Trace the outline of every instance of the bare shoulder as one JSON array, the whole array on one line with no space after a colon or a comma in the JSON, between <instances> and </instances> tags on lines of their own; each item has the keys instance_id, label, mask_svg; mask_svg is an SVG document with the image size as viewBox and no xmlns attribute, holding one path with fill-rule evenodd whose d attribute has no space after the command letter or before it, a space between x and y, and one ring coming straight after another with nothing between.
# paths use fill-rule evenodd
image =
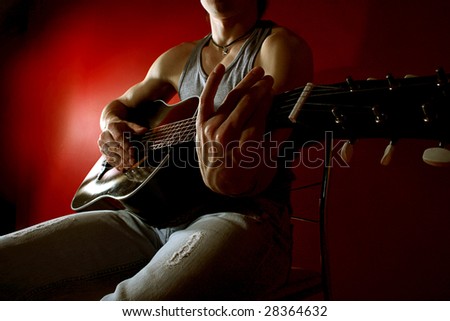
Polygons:
<instances>
[{"instance_id":1,"label":"bare shoulder","mask_svg":"<svg viewBox=\"0 0 450 321\"><path fill-rule=\"evenodd\" d=\"M173 47L162 54L154 61L149 69L145 78L140 82L128 89L119 99L124 104L130 107L136 106L143 102L162 99L163 100L168 100L175 95L178 89L178 82L186 62L197 42L186 42Z\"/></svg>"},{"instance_id":2,"label":"bare shoulder","mask_svg":"<svg viewBox=\"0 0 450 321\"><path fill-rule=\"evenodd\" d=\"M259 57L257 61L267 72L275 78L275 85L274 87L276 91L281 91L288 90L303 85L307 82L312 80L313 74L313 64L312 53L310 48L306 41L294 32L283 26L275 25L270 35L265 40L262 46Z\"/></svg>"},{"instance_id":3,"label":"bare shoulder","mask_svg":"<svg viewBox=\"0 0 450 321\"><path fill-rule=\"evenodd\" d=\"M272 33L266 38L264 46L271 45L278 45L291 46L294 48L303 46L307 46L306 41L297 34L289 29L285 27L279 25L275 25L272 30Z\"/></svg>"},{"instance_id":4,"label":"bare shoulder","mask_svg":"<svg viewBox=\"0 0 450 321\"><path fill-rule=\"evenodd\" d=\"M198 41L194 41L192 42L184 42L171 48L158 57L151 67L147 76L165 80L171 83L175 87L186 63L189 57L196 45Z\"/></svg>"}]
</instances>

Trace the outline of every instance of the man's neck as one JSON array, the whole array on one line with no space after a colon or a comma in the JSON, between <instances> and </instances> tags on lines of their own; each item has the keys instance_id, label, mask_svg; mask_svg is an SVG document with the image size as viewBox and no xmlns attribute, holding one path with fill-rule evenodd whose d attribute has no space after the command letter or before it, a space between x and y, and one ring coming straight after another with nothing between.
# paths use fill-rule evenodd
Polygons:
<instances>
[{"instance_id":1,"label":"man's neck","mask_svg":"<svg viewBox=\"0 0 450 321\"><path fill-rule=\"evenodd\" d=\"M222 19L211 17L210 18L212 36L215 42L219 44L224 46L242 36L246 34L251 29L255 26L257 20L256 16L252 18L249 14L244 17L234 17L230 18Z\"/></svg>"}]
</instances>

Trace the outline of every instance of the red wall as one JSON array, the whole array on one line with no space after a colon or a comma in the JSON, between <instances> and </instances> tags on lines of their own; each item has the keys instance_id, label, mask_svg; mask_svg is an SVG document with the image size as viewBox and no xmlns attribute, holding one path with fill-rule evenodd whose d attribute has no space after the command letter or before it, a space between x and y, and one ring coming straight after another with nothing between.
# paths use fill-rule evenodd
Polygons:
<instances>
[{"instance_id":1,"label":"red wall","mask_svg":"<svg viewBox=\"0 0 450 321\"><path fill-rule=\"evenodd\" d=\"M10 9L2 13L1 88L2 105L1 112L2 183L0 187L2 203L15 205L18 227L23 227L70 212L70 202L76 188L99 155L96 144L99 114L104 105L143 77L152 61L163 51L180 41L200 38L209 30L200 4L180 0L166 1L130 0L125 2L103 1L70 1L44 0L26 8L21 1L9 1ZM358 143L353 168L333 171L328 212L330 219L330 254L332 261L333 292L336 298L394 298L429 297L434 293L449 297L450 281L446 271L450 270L449 252L441 243L448 244L445 233L449 226L449 170L429 168L421 163L420 154L425 146L422 142L408 141L390 168L381 168L377 163L384 141ZM399 76L406 74L429 75L440 65L450 70L450 44L447 33L450 4L447 0L431 0L425 5L418 1L384 1L376 0L324 1L272 0L266 17L287 25L308 41L315 55L315 83L341 82L351 74L353 78L382 77L389 73Z\"/></svg>"}]
</instances>

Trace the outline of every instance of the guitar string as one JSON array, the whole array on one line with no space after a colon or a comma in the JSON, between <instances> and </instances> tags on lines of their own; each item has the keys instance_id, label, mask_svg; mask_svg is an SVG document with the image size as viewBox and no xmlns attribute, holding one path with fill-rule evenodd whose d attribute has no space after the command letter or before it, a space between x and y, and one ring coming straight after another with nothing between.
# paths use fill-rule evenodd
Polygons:
<instances>
[{"instance_id":1,"label":"guitar string","mask_svg":"<svg viewBox=\"0 0 450 321\"><path fill-rule=\"evenodd\" d=\"M314 94L310 97L323 97L331 95L337 96L336 95L346 94L352 93L340 87L326 86L318 86L313 88L316 91L320 89L325 90L330 90L326 93ZM301 87L285 93L282 93L276 96L277 97L287 96L288 98L283 99L284 105L278 108L288 107L288 108L292 107L291 100L290 99L297 101L300 93L303 91L303 87ZM181 120L169 124L161 125L154 128L160 131L167 129L170 129L170 126L177 126L184 121L187 120L189 121L189 118ZM383 90L388 88L382 87L380 88L371 88L360 90L362 89L352 92L353 93L364 93L377 90ZM321 104L327 106L332 106L332 104ZM417 84L417 86L421 86L424 84ZM312 103L306 103L310 105ZM349 107L353 105L347 105ZM195 114L194 116L191 118L195 118Z\"/></svg>"},{"instance_id":2,"label":"guitar string","mask_svg":"<svg viewBox=\"0 0 450 321\"><path fill-rule=\"evenodd\" d=\"M163 136L164 132L168 132L170 133L173 129L174 128L178 128L183 125L184 122L187 122L189 125L192 120L190 119L195 119L195 116L191 117L193 118L189 118L181 120L168 124L166 124L155 127L147 132L144 136L145 137L152 137L156 132L157 130L158 136ZM303 90L303 88L298 88L289 93L290 96L296 99L299 97L298 92L304 91ZM287 108L288 107L292 106L290 104L286 104ZM284 106L279 107L284 109ZM326 87L329 88L335 88L333 87ZM319 88L321 87L316 87ZM282 95L284 94L279 94Z\"/></svg>"},{"instance_id":3,"label":"guitar string","mask_svg":"<svg viewBox=\"0 0 450 321\"><path fill-rule=\"evenodd\" d=\"M152 143L148 147L153 150L161 149L162 148L171 146L179 143L191 141L194 139L196 132L195 120L193 117L190 122L186 122L186 124L182 127L184 134L176 135L177 137L174 136L172 131L166 132L164 133L156 132L149 136L142 141ZM277 113L280 115L288 115L290 109ZM314 109L306 109L302 112L316 112L320 110ZM314 106L311 104L307 106ZM321 106L320 103L316 105ZM325 106L329 106L328 104Z\"/></svg>"},{"instance_id":4,"label":"guitar string","mask_svg":"<svg viewBox=\"0 0 450 321\"><path fill-rule=\"evenodd\" d=\"M196 133L195 118L190 118L191 121L187 122L182 127L184 132L183 139L176 139L171 131L162 133L158 132L154 133L147 138L146 142L151 142L150 149L155 150L174 145L177 143L192 141L194 138ZM320 109L316 108L308 109L308 107L325 107L329 108L330 106L343 107L354 107L349 105L341 105L319 104L310 104L305 104L304 108L301 113L304 115L308 113L316 113L320 112L329 111L329 109ZM277 116L289 115L292 105L288 105L284 107L280 107L280 111L277 112ZM358 109L371 109L371 106L359 106Z\"/></svg>"},{"instance_id":5,"label":"guitar string","mask_svg":"<svg viewBox=\"0 0 450 321\"><path fill-rule=\"evenodd\" d=\"M174 143L178 143L192 140L195 136L195 120L196 116L195 116L181 120L168 124L161 125L153 128L143 135L142 142L149 142L153 141L151 148L156 149L172 145ZM277 116L289 113L297 101L300 93L303 92L303 88L297 88L292 91L280 94L275 97L275 100L282 100L283 103L278 107ZM319 94L314 94L310 97L324 97L332 95L344 95L356 93L363 93L372 92L378 90L385 90L386 87L377 88L359 89L353 92L340 88L342 87L324 86L313 87L315 91L323 91ZM303 113L314 112L322 112L325 110L323 109L314 108L308 109L308 107L341 107L350 108L354 107L360 109L369 109L373 106L358 106L347 104L311 103L305 103ZM423 84L415 84L414 86L423 86ZM178 137L184 137L181 139Z\"/></svg>"},{"instance_id":6,"label":"guitar string","mask_svg":"<svg viewBox=\"0 0 450 321\"><path fill-rule=\"evenodd\" d=\"M168 124L156 127L152 130L150 134L145 137L146 140L150 140L159 141L159 144L153 144L155 148L159 148L162 146L170 146L173 142L190 141L195 133L195 117L194 117ZM290 98L284 100L282 105L278 107L277 117L278 116L289 113L299 97L298 93L302 89L298 89L285 95ZM304 107L303 113L314 112L322 112L325 110L316 108L312 109L308 109L306 108L314 106L317 107L328 107L332 106L350 108L356 106L352 105L320 103L306 103ZM169 139L168 137L173 134L173 130L174 128L179 130L181 128L185 134L184 136L188 137L183 140L175 139ZM334 87L327 87L333 89L332 93L327 92L326 94L315 95L310 97L322 97L327 95L348 94L348 91L340 91ZM358 106L359 109L371 108L371 106Z\"/></svg>"},{"instance_id":7,"label":"guitar string","mask_svg":"<svg viewBox=\"0 0 450 321\"><path fill-rule=\"evenodd\" d=\"M184 135L177 134L178 132L167 128L163 131L153 131L149 136L148 134L142 142L147 142L151 143L150 148L154 150L174 145L176 143L191 141L194 139L196 133L195 118L189 118L179 127L183 129ZM277 112L277 116L288 115L293 105L291 104L283 107L280 107L280 111ZM316 108L312 109L302 109L303 114L311 112L315 113L316 112L325 111L322 109L320 110ZM313 106L326 107L330 107L330 104L305 104L305 108ZM371 108L370 106L366 106L367 109ZM178 135L175 138L174 133ZM343 105L335 105L341 107ZM182 136L182 139L178 138Z\"/></svg>"}]
</instances>

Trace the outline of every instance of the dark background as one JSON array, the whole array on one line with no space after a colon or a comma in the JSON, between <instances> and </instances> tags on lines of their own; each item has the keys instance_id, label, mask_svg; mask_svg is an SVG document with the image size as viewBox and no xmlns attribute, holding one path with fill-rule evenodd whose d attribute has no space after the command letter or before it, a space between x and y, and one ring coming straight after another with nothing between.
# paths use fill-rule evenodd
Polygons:
<instances>
[{"instance_id":1,"label":"dark background","mask_svg":"<svg viewBox=\"0 0 450 321\"><path fill-rule=\"evenodd\" d=\"M200 2L183 0L161 1L143 0L115 1L3 0L0 5L1 149L2 184L0 184L2 233L70 213L70 202L74 192L99 155L96 143L99 132L98 118L104 105L144 77L149 66L160 53L181 41L198 39L209 31ZM332 295L336 299L450 299L450 237L448 232L450 225L450 173L448 169L433 168L420 161L424 149L437 143L417 140L401 140L391 166L385 168L379 165L379 159L387 143L379 139L357 142L351 168L333 168L327 212L329 218L328 241L330 251ZM294 30L308 42L314 54L316 83L324 84L344 81L350 74L355 80L370 77L384 78L387 73L400 77L406 74L431 75L439 67L450 69L450 44L448 30L450 2L446 0L414 1L358 0L330 0L316 1L272 0L266 16ZM307 254L317 247L317 229L302 226L305 236L295 245ZM317 266L312 259L297 256L295 264ZM299 168L301 184L307 184L311 173ZM308 201L299 196L293 200L300 205Z\"/></svg>"}]
</instances>

